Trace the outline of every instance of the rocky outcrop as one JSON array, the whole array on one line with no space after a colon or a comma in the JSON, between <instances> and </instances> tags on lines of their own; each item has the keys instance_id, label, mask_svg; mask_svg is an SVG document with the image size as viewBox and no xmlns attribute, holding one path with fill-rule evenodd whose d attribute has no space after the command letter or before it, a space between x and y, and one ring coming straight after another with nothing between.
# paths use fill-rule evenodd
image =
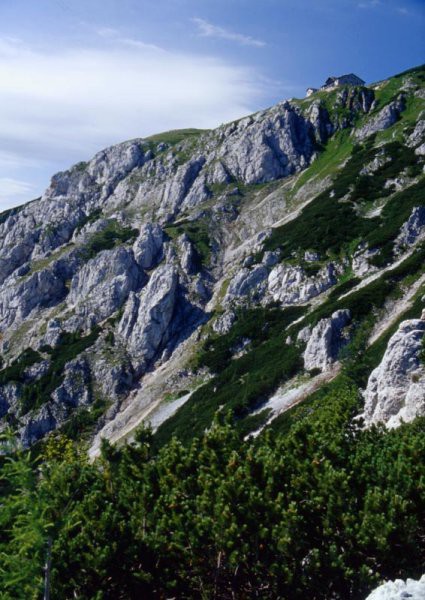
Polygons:
<instances>
[{"instance_id":1,"label":"rocky outcrop","mask_svg":"<svg viewBox=\"0 0 425 600\"><path fill-rule=\"evenodd\" d=\"M421 206L413 208L412 212L407 221L403 225L398 236L395 241L395 252L400 253L412 245L425 236L425 206Z\"/></svg>"},{"instance_id":2,"label":"rocky outcrop","mask_svg":"<svg viewBox=\"0 0 425 600\"><path fill-rule=\"evenodd\" d=\"M81 324L92 326L96 323L106 318L119 309L125 301L131 291L137 290L146 278L136 263L132 252L123 247L118 247L114 249L101 252L94 258L87 262L75 276L72 280L67 302L68 306L81 318Z\"/></svg>"},{"instance_id":3,"label":"rocky outcrop","mask_svg":"<svg viewBox=\"0 0 425 600\"><path fill-rule=\"evenodd\" d=\"M86 358L79 357L66 364L61 385L53 392L52 397L55 403L72 408L88 404L92 401L91 394L91 376L89 367Z\"/></svg>"},{"instance_id":4,"label":"rocky outcrop","mask_svg":"<svg viewBox=\"0 0 425 600\"><path fill-rule=\"evenodd\" d=\"M349 323L351 318L349 310L338 310L332 314L330 318L322 319L318 323L312 330L310 336L302 339L307 339L307 345L304 354L304 368L308 371L315 369L319 369L325 371L337 360L339 352L348 339L343 336L343 330Z\"/></svg>"},{"instance_id":5,"label":"rocky outcrop","mask_svg":"<svg viewBox=\"0 0 425 600\"><path fill-rule=\"evenodd\" d=\"M156 266L163 256L163 247L164 235L162 229L158 224L152 223L147 223L141 226L139 235L133 245L133 250L135 259L138 265L143 269L149 270Z\"/></svg>"},{"instance_id":6,"label":"rocky outcrop","mask_svg":"<svg viewBox=\"0 0 425 600\"><path fill-rule=\"evenodd\" d=\"M9 411L16 413L19 407L19 400L21 396L19 384L12 382L0 386L0 418L4 417Z\"/></svg>"},{"instance_id":7,"label":"rocky outcrop","mask_svg":"<svg viewBox=\"0 0 425 600\"><path fill-rule=\"evenodd\" d=\"M170 331L169 327L176 305L178 281L178 273L174 266L165 265L157 268L150 279L146 287L138 294L133 292L130 297L121 320L118 326L118 335L125 344L134 361L137 370L140 374L170 338Z\"/></svg>"},{"instance_id":8,"label":"rocky outcrop","mask_svg":"<svg viewBox=\"0 0 425 600\"><path fill-rule=\"evenodd\" d=\"M282 306L303 303L320 294L336 284L337 280L337 271L334 264L330 263L318 271L317 275L309 276L301 266L294 266L283 263L275 267L270 273L268 277L268 292L274 301L281 303Z\"/></svg>"},{"instance_id":9,"label":"rocky outcrop","mask_svg":"<svg viewBox=\"0 0 425 600\"><path fill-rule=\"evenodd\" d=\"M58 277L49 269L46 269L41 271L36 272L23 280L16 279L0 291L0 331L5 329L13 325L17 325L30 315L33 310L53 306L64 299L68 291L63 280Z\"/></svg>"},{"instance_id":10,"label":"rocky outcrop","mask_svg":"<svg viewBox=\"0 0 425 600\"><path fill-rule=\"evenodd\" d=\"M243 268L234 276L229 285L223 303L228 304L232 302L236 302L247 299L252 300L259 300L264 294L266 290L266 283L268 275L268 269L264 266L257 266L252 269L247 268Z\"/></svg>"},{"instance_id":11,"label":"rocky outcrop","mask_svg":"<svg viewBox=\"0 0 425 600\"><path fill-rule=\"evenodd\" d=\"M232 327L236 319L236 314L232 311L227 311L217 318L213 323L212 327L214 332L220 335L224 335L228 333Z\"/></svg>"},{"instance_id":12,"label":"rocky outcrop","mask_svg":"<svg viewBox=\"0 0 425 600\"><path fill-rule=\"evenodd\" d=\"M363 417L366 426L383 422L389 428L400 426L402 421L410 423L416 416L425 414L425 368L419 356L423 350L423 340L425 332L425 319L420 319L404 320L389 341L387 348L380 364L370 375L364 395L365 403Z\"/></svg>"},{"instance_id":13,"label":"rocky outcrop","mask_svg":"<svg viewBox=\"0 0 425 600\"><path fill-rule=\"evenodd\" d=\"M359 277L362 277L377 271L378 267L372 264L371 260L379 254L379 249L374 248L370 249L366 248L362 245L353 255L352 260L352 268L355 275Z\"/></svg>"},{"instance_id":14,"label":"rocky outcrop","mask_svg":"<svg viewBox=\"0 0 425 600\"><path fill-rule=\"evenodd\" d=\"M400 114L405 108L405 101L402 95L398 99L391 102L382 109L374 116L367 121L363 127L361 127L354 132L355 137L359 140L363 140L373 134L386 129L393 125L398 119Z\"/></svg>"},{"instance_id":15,"label":"rocky outcrop","mask_svg":"<svg viewBox=\"0 0 425 600\"><path fill-rule=\"evenodd\" d=\"M198 271L198 262L196 252L188 236L184 233L178 238L177 243L179 249L180 259L180 263L182 268L187 275L192 275Z\"/></svg>"},{"instance_id":16,"label":"rocky outcrop","mask_svg":"<svg viewBox=\"0 0 425 600\"><path fill-rule=\"evenodd\" d=\"M425 575L422 575L419 581L408 579L405 581L399 579L392 581L388 581L377 588L367 596L366 600L425 600Z\"/></svg>"}]
</instances>

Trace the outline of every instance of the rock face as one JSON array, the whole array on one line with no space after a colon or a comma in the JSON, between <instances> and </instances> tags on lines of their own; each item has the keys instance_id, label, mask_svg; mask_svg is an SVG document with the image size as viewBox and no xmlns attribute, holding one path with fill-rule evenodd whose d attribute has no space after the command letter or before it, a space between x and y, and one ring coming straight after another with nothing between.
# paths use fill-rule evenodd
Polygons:
<instances>
[{"instance_id":1,"label":"rock face","mask_svg":"<svg viewBox=\"0 0 425 600\"><path fill-rule=\"evenodd\" d=\"M339 351L347 340L342 337L343 329L347 326L350 321L350 312L347 310L338 310L332 314L330 318L320 320L311 332L304 354L304 366L306 370L320 369L322 371L326 371L336 361Z\"/></svg>"},{"instance_id":2,"label":"rock face","mask_svg":"<svg viewBox=\"0 0 425 600\"><path fill-rule=\"evenodd\" d=\"M177 271L173 266L165 265L164 267L160 267L155 271L144 290L138 294L132 293L118 327L118 334L125 343L135 362L135 366L139 372L143 371L161 348L165 345L171 334L169 326L175 310L177 297L178 275Z\"/></svg>"},{"instance_id":3,"label":"rock face","mask_svg":"<svg viewBox=\"0 0 425 600\"><path fill-rule=\"evenodd\" d=\"M399 426L402 421L410 423L416 416L425 414L425 368L420 359L420 354L423 349L423 340L425 332L425 320L419 319L413 319L402 322L397 332L391 337L381 363L371 374L364 394L365 404L363 417L366 426L383 422L390 428Z\"/></svg>"},{"instance_id":4,"label":"rock face","mask_svg":"<svg viewBox=\"0 0 425 600\"><path fill-rule=\"evenodd\" d=\"M230 303L232 300L237 301L240 299L260 299L266 290L266 282L268 275L268 271L266 267L262 266L257 266L252 269L242 268L231 281L228 288L225 299L225 303Z\"/></svg>"},{"instance_id":5,"label":"rock face","mask_svg":"<svg viewBox=\"0 0 425 600\"><path fill-rule=\"evenodd\" d=\"M379 131L387 129L396 122L400 114L405 108L405 102L403 96L385 106L375 117L373 117L362 127L355 131L355 135L357 139L362 140Z\"/></svg>"},{"instance_id":6,"label":"rock face","mask_svg":"<svg viewBox=\"0 0 425 600\"><path fill-rule=\"evenodd\" d=\"M67 292L64 281L55 275L49 268L35 273L27 278L23 281L15 280L9 285L3 288L0 293L0 330L21 323L33 310L51 306L58 303L66 296Z\"/></svg>"},{"instance_id":7,"label":"rock face","mask_svg":"<svg viewBox=\"0 0 425 600\"><path fill-rule=\"evenodd\" d=\"M132 252L121 246L115 249L103 251L81 268L71 281L71 286L67 301L68 306L74 310L78 316L82 317L85 324L89 323L92 325L108 317L122 306L131 291L136 291L146 279L143 273L139 268L135 260Z\"/></svg>"},{"instance_id":8,"label":"rock face","mask_svg":"<svg viewBox=\"0 0 425 600\"><path fill-rule=\"evenodd\" d=\"M419 239L425 235L425 206L421 206L414 208L407 222L403 224L399 235L395 241L395 249L398 253L412 245Z\"/></svg>"},{"instance_id":9,"label":"rock face","mask_svg":"<svg viewBox=\"0 0 425 600\"><path fill-rule=\"evenodd\" d=\"M276 266L270 273L268 279L268 291L274 301L278 302L284 305L296 304L305 302L325 291L336 283L336 270L334 264L330 263L318 271L317 275L309 276L302 267L283 264Z\"/></svg>"},{"instance_id":10,"label":"rock face","mask_svg":"<svg viewBox=\"0 0 425 600\"><path fill-rule=\"evenodd\" d=\"M394 581L389 581L376 588L372 593L367 596L366 600L403 600L407 599L414 600L425 600L425 575L423 575L419 581L408 579L405 581L398 579Z\"/></svg>"},{"instance_id":11,"label":"rock face","mask_svg":"<svg viewBox=\"0 0 425 600\"><path fill-rule=\"evenodd\" d=\"M141 268L149 270L156 266L158 262L162 259L164 235L161 227L157 224L151 223L147 223L140 228L140 233L137 239L134 243L133 248L134 256L137 263Z\"/></svg>"}]
</instances>

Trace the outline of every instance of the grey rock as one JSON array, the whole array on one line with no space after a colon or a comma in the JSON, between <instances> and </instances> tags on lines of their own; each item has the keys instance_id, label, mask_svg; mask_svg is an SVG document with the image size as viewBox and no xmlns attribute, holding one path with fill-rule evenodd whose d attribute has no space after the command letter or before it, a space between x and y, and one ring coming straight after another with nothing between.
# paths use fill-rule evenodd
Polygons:
<instances>
[{"instance_id":1,"label":"grey rock","mask_svg":"<svg viewBox=\"0 0 425 600\"><path fill-rule=\"evenodd\" d=\"M403 225L395 241L395 252L399 253L414 244L419 239L425 235L425 206L414 207L408 219Z\"/></svg>"},{"instance_id":2,"label":"grey rock","mask_svg":"<svg viewBox=\"0 0 425 600\"><path fill-rule=\"evenodd\" d=\"M92 399L90 386L91 376L89 367L86 359L82 357L79 357L67 363L64 370L63 381L61 385L53 392L52 397L55 403L73 408L83 405L89 405Z\"/></svg>"},{"instance_id":3,"label":"grey rock","mask_svg":"<svg viewBox=\"0 0 425 600\"><path fill-rule=\"evenodd\" d=\"M58 319L52 319L47 322L46 332L41 338L39 342L38 347L40 348L46 345L50 346L53 348L57 345L62 334L64 330L61 323Z\"/></svg>"},{"instance_id":4,"label":"grey rock","mask_svg":"<svg viewBox=\"0 0 425 600\"><path fill-rule=\"evenodd\" d=\"M365 404L363 417L366 427L382 421L388 428L397 427L402 421L411 422L416 416L425 414L425 367L420 361L420 353L422 349L422 342L425 332L425 320L420 319L404 320L395 334L391 337L381 363L371 374L364 394Z\"/></svg>"},{"instance_id":5,"label":"grey rock","mask_svg":"<svg viewBox=\"0 0 425 600\"><path fill-rule=\"evenodd\" d=\"M312 140L314 136L314 127L288 102L283 102L270 111L266 111L231 124L222 129L223 142L217 151L216 156L224 165L226 170L235 178L249 184L265 182L297 172L309 164L314 154L314 144Z\"/></svg>"},{"instance_id":6,"label":"grey rock","mask_svg":"<svg viewBox=\"0 0 425 600\"><path fill-rule=\"evenodd\" d=\"M90 326L108 317L122 306L131 291L136 291L142 284L147 279L136 263L132 252L123 247L117 248L100 252L97 256L87 262L77 273L72 280L67 302L68 306L75 311L78 316L83 317L86 324Z\"/></svg>"},{"instance_id":7,"label":"grey rock","mask_svg":"<svg viewBox=\"0 0 425 600\"><path fill-rule=\"evenodd\" d=\"M415 148L424 143L425 139L425 120L421 118L416 124L413 132L409 136L406 143L409 147Z\"/></svg>"},{"instance_id":8,"label":"grey rock","mask_svg":"<svg viewBox=\"0 0 425 600\"><path fill-rule=\"evenodd\" d=\"M178 273L174 266L166 265L156 268L145 288L139 294L131 293L123 315L118 327L118 334L125 343L131 355L135 359L138 372L143 372L149 363L165 345L170 337L170 325L176 305L178 281Z\"/></svg>"},{"instance_id":9,"label":"grey rock","mask_svg":"<svg viewBox=\"0 0 425 600\"><path fill-rule=\"evenodd\" d=\"M48 433L56 429L62 423L66 420L66 409L53 404L51 401L42 406L39 410L33 413L30 413L22 419L23 424L19 431L19 435L21 443L25 448L29 447L35 442L43 438Z\"/></svg>"},{"instance_id":10,"label":"grey rock","mask_svg":"<svg viewBox=\"0 0 425 600\"><path fill-rule=\"evenodd\" d=\"M214 332L220 335L224 335L228 333L232 327L236 319L236 314L232 311L227 311L218 317L213 323L212 327Z\"/></svg>"},{"instance_id":11,"label":"grey rock","mask_svg":"<svg viewBox=\"0 0 425 600\"><path fill-rule=\"evenodd\" d=\"M315 262L320 260L320 255L319 253L314 251L309 250L304 253L304 260L307 262Z\"/></svg>"},{"instance_id":12,"label":"grey rock","mask_svg":"<svg viewBox=\"0 0 425 600\"><path fill-rule=\"evenodd\" d=\"M12 382L5 384L0 386L0 418L4 417L9 411L13 413L17 413L19 409L19 400L21 395L20 390L19 384Z\"/></svg>"},{"instance_id":13,"label":"grey rock","mask_svg":"<svg viewBox=\"0 0 425 600\"><path fill-rule=\"evenodd\" d=\"M190 240L188 236L184 233L178 238L177 243L179 249L180 261L181 266L183 270L187 275L191 275L197 272L198 270L197 260L196 253Z\"/></svg>"},{"instance_id":14,"label":"grey rock","mask_svg":"<svg viewBox=\"0 0 425 600\"><path fill-rule=\"evenodd\" d=\"M266 289L266 284L268 273L266 266L256 266L251 270L243 267L230 282L224 301L225 304L234 300L243 299L247 297L254 298L261 298Z\"/></svg>"},{"instance_id":15,"label":"grey rock","mask_svg":"<svg viewBox=\"0 0 425 600\"><path fill-rule=\"evenodd\" d=\"M381 250L374 248L370 249L362 247L357 251L353 254L352 261L352 268L355 275L359 277L362 277L366 275L377 271L378 267L370 262L370 259L378 255Z\"/></svg>"},{"instance_id":16,"label":"grey rock","mask_svg":"<svg viewBox=\"0 0 425 600\"><path fill-rule=\"evenodd\" d=\"M264 254L262 262L265 266L270 267L274 266L275 265L279 262L281 252L277 250L278 251L266 251Z\"/></svg>"},{"instance_id":17,"label":"grey rock","mask_svg":"<svg viewBox=\"0 0 425 600\"><path fill-rule=\"evenodd\" d=\"M46 359L34 364L24 370L24 376L25 380L30 382L38 380L46 374L49 368L50 364L50 360Z\"/></svg>"},{"instance_id":18,"label":"grey rock","mask_svg":"<svg viewBox=\"0 0 425 600\"><path fill-rule=\"evenodd\" d=\"M19 280L11 282L0 291L0 331L4 330L12 325L16 325L22 322L33 310L53 306L61 301L66 295L68 290L66 288L63 280L58 277L49 269L45 269L34 273L25 280Z\"/></svg>"},{"instance_id":19,"label":"grey rock","mask_svg":"<svg viewBox=\"0 0 425 600\"><path fill-rule=\"evenodd\" d=\"M351 320L350 310L338 310L332 314L330 318L320 320L316 326L312 330L311 335L308 339L306 348L304 354L304 366L306 370L319 369L325 372L336 361L340 350L347 340L342 336L343 330Z\"/></svg>"},{"instance_id":20,"label":"grey rock","mask_svg":"<svg viewBox=\"0 0 425 600\"><path fill-rule=\"evenodd\" d=\"M310 326L306 326L300 330L297 335L297 342L306 343L307 343L311 336L312 330Z\"/></svg>"},{"instance_id":21,"label":"grey rock","mask_svg":"<svg viewBox=\"0 0 425 600\"><path fill-rule=\"evenodd\" d=\"M402 96L385 106L378 114L370 118L366 124L355 131L354 134L357 139L362 140L379 131L384 130L393 125L397 120L400 114L405 108L405 101Z\"/></svg>"},{"instance_id":22,"label":"grey rock","mask_svg":"<svg viewBox=\"0 0 425 600\"><path fill-rule=\"evenodd\" d=\"M327 290L337 282L336 276L337 272L334 264L330 263L326 265L314 276L309 277L302 267L281 263L274 268L270 273L268 277L268 291L274 301L286 305L296 304L305 302Z\"/></svg>"},{"instance_id":23,"label":"grey rock","mask_svg":"<svg viewBox=\"0 0 425 600\"><path fill-rule=\"evenodd\" d=\"M409 597L412 600L425 600L425 575L423 575L418 581L411 579L404 581L400 579L385 582L374 590L367 596L366 600L402 600Z\"/></svg>"},{"instance_id":24,"label":"grey rock","mask_svg":"<svg viewBox=\"0 0 425 600\"><path fill-rule=\"evenodd\" d=\"M158 224L152 223L147 223L142 226L138 237L134 243L133 248L134 256L137 263L141 268L149 270L155 267L163 257L163 249L164 235L162 229Z\"/></svg>"}]
</instances>

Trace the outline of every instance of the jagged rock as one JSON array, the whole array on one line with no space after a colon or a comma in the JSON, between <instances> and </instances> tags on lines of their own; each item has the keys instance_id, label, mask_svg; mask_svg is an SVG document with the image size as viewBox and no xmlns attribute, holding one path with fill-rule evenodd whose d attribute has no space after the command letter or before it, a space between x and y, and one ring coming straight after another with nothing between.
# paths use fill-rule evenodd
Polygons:
<instances>
[{"instance_id":1,"label":"jagged rock","mask_svg":"<svg viewBox=\"0 0 425 600\"><path fill-rule=\"evenodd\" d=\"M320 255L318 252L312 251L306 251L304 254L304 260L307 262L315 262L320 260Z\"/></svg>"},{"instance_id":2,"label":"jagged rock","mask_svg":"<svg viewBox=\"0 0 425 600\"><path fill-rule=\"evenodd\" d=\"M336 273L336 268L332 262L322 268L315 276L309 277L303 268L299 266L294 266L283 263L274 268L270 273L268 277L268 291L275 302L279 302L283 305L288 305L306 302L312 298L322 293L337 282Z\"/></svg>"},{"instance_id":3,"label":"jagged rock","mask_svg":"<svg viewBox=\"0 0 425 600\"><path fill-rule=\"evenodd\" d=\"M163 247L164 235L161 227L157 224L152 223L149 223L142 225L139 235L133 245L134 256L137 263L142 269L151 269L157 265L163 257Z\"/></svg>"},{"instance_id":4,"label":"jagged rock","mask_svg":"<svg viewBox=\"0 0 425 600\"><path fill-rule=\"evenodd\" d=\"M198 271L198 267L196 258L196 253L190 240L188 236L184 233L178 238L177 243L180 253L180 263L185 273L189 275L193 274Z\"/></svg>"},{"instance_id":5,"label":"jagged rock","mask_svg":"<svg viewBox=\"0 0 425 600\"><path fill-rule=\"evenodd\" d=\"M400 579L396 579L395 581L388 581L382 584L367 596L366 600L425 600L425 575L422 575L421 579L418 581L411 579L404 581Z\"/></svg>"},{"instance_id":6,"label":"jagged rock","mask_svg":"<svg viewBox=\"0 0 425 600\"><path fill-rule=\"evenodd\" d=\"M82 317L86 323L92 325L108 317L122 306L131 291L135 291L142 285L146 278L136 263L132 252L122 247L100 252L97 256L87 262L74 277L71 282L70 291L67 300L68 306L76 312L77 316Z\"/></svg>"},{"instance_id":7,"label":"jagged rock","mask_svg":"<svg viewBox=\"0 0 425 600\"><path fill-rule=\"evenodd\" d=\"M223 164L226 170L235 178L249 184L265 182L297 172L303 168L311 161L315 150L313 141L314 131L312 124L308 121L288 102L282 102L270 111L265 111L226 126L222 129L223 142L217 151L216 156Z\"/></svg>"},{"instance_id":8,"label":"jagged rock","mask_svg":"<svg viewBox=\"0 0 425 600\"><path fill-rule=\"evenodd\" d=\"M262 266L256 266L251 270L243 267L231 281L227 290L224 303L228 303L234 300L243 299L248 296L251 299L255 298L259 299L264 293L266 289L266 284L268 273L267 267Z\"/></svg>"},{"instance_id":9,"label":"jagged rock","mask_svg":"<svg viewBox=\"0 0 425 600\"><path fill-rule=\"evenodd\" d=\"M0 331L5 329L13 324L15 325L21 323L33 310L55 305L61 301L66 295L68 291L63 280L59 278L49 269L45 269L34 273L25 280L18 280L3 288L0 292Z\"/></svg>"},{"instance_id":10,"label":"jagged rock","mask_svg":"<svg viewBox=\"0 0 425 600\"><path fill-rule=\"evenodd\" d=\"M399 253L410 246L414 244L417 240L425 235L425 206L421 206L413 208L412 212L407 221L403 225L398 236L395 241L395 252Z\"/></svg>"},{"instance_id":11,"label":"jagged rock","mask_svg":"<svg viewBox=\"0 0 425 600\"><path fill-rule=\"evenodd\" d=\"M149 363L166 343L170 336L169 326L174 313L177 295L178 279L178 273L174 266L166 265L157 268L152 275L146 287L139 294L131 293L122 318L118 327L118 334L125 343L131 355L136 360L139 373L143 371Z\"/></svg>"},{"instance_id":12,"label":"jagged rock","mask_svg":"<svg viewBox=\"0 0 425 600\"><path fill-rule=\"evenodd\" d=\"M320 100L318 100L313 102L309 108L308 113L310 122L313 126L316 136L317 140L321 143L326 143L329 137L334 131L334 127L330 121L329 114L325 107L322 104Z\"/></svg>"},{"instance_id":13,"label":"jagged rock","mask_svg":"<svg viewBox=\"0 0 425 600\"><path fill-rule=\"evenodd\" d=\"M370 262L370 259L378 255L380 250L375 248L369 249L361 247L358 251L353 254L352 261L352 268L355 275L359 277L362 277L366 275L377 271L378 267Z\"/></svg>"},{"instance_id":14,"label":"jagged rock","mask_svg":"<svg viewBox=\"0 0 425 600\"><path fill-rule=\"evenodd\" d=\"M61 323L58 319L52 319L48 321L45 334L41 338L39 342L38 347L40 348L47 345L53 348L57 345L62 334L64 330Z\"/></svg>"},{"instance_id":15,"label":"jagged rock","mask_svg":"<svg viewBox=\"0 0 425 600\"><path fill-rule=\"evenodd\" d=\"M56 429L59 425L65 421L67 413L66 409L51 402L47 402L37 411L26 415L22 419L23 425L19 431L20 440L23 447L28 448L35 442L42 438L48 433Z\"/></svg>"},{"instance_id":16,"label":"jagged rock","mask_svg":"<svg viewBox=\"0 0 425 600\"><path fill-rule=\"evenodd\" d=\"M216 319L213 323L212 327L214 332L220 335L224 335L228 333L232 327L236 319L236 314L232 311L226 311L225 313Z\"/></svg>"},{"instance_id":17,"label":"jagged rock","mask_svg":"<svg viewBox=\"0 0 425 600\"><path fill-rule=\"evenodd\" d=\"M368 122L362 127L354 131L354 134L357 139L362 140L377 132L388 128L396 122L400 114L405 108L405 102L403 96L402 96L387 105L375 116L368 120Z\"/></svg>"},{"instance_id":18,"label":"jagged rock","mask_svg":"<svg viewBox=\"0 0 425 600\"><path fill-rule=\"evenodd\" d=\"M0 418L4 417L10 410L14 413L18 412L18 405L21 394L20 393L20 388L19 384L12 382L0 386Z\"/></svg>"},{"instance_id":19,"label":"jagged rock","mask_svg":"<svg viewBox=\"0 0 425 600\"><path fill-rule=\"evenodd\" d=\"M28 367L25 369L24 374L25 381L35 381L39 379L44 376L47 372L49 368L50 364L50 360L45 359Z\"/></svg>"},{"instance_id":20,"label":"jagged rock","mask_svg":"<svg viewBox=\"0 0 425 600\"><path fill-rule=\"evenodd\" d=\"M415 154L418 156L425 156L425 143L423 143L415 149Z\"/></svg>"},{"instance_id":21,"label":"jagged rock","mask_svg":"<svg viewBox=\"0 0 425 600\"><path fill-rule=\"evenodd\" d=\"M424 143L425 133L425 120L422 119L417 122L413 131L409 136L406 143L407 146L415 148Z\"/></svg>"},{"instance_id":22,"label":"jagged rock","mask_svg":"<svg viewBox=\"0 0 425 600\"><path fill-rule=\"evenodd\" d=\"M319 369L325 372L336 361L340 350L346 341L341 334L350 321L351 317L349 310L338 310L332 314L330 318L320 320L316 326L312 330L311 335L308 339L306 348L304 354L304 366L306 370Z\"/></svg>"},{"instance_id":23,"label":"jagged rock","mask_svg":"<svg viewBox=\"0 0 425 600\"><path fill-rule=\"evenodd\" d=\"M279 262L281 252L277 250L278 251L266 251L264 254L262 261L263 264L268 267L271 267L275 265Z\"/></svg>"},{"instance_id":24,"label":"jagged rock","mask_svg":"<svg viewBox=\"0 0 425 600\"><path fill-rule=\"evenodd\" d=\"M300 330L297 335L297 342L306 343L307 343L311 336L312 330L310 326L306 326Z\"/></svg>"},{"instance_id":25,"label":"jagged rock","mask_svg":"<svg viewBox=\"0 0 425 600\"><path fill-rule=\"evenodd\" d=\"M173 218L189 193L191 188L205 163L205 157L201 156L192 159L178 168L174 176L169 178L165 183L162 192L162 197L158 214L160 216L166 216L167 220ZM193 205L193 201L187 200L188 204ZM206 199L208 196L202 198L202 200Z\"/></svg>"},{"instance_id":26,"label":"jagged rock","mask_svg":"<svg viewBox=\"0 0 425 600\"><path fill-rule=\"evenodd\" d=\"M391 157L385 154L385 150L381 150L374 158L371 162L361 168L360 175L372 175L387 163L391 161Z\"/></svg>"},{"instance_id":27,"label":"jagged rock","mask_svg":"<svg viewBox=\"0 0 425 600\"><path fill-rule=\"evenodd\" d=\"M130 390L134 380L132 366L125 360L116 364L111 364L110 356L104 352L94 358L92 369L96 382L100 389L103 397L110 399L115 400L125 394Z\"/></svg>"},{"instance_id":28,"label":"jagged rock","mask_svg":"<svg viewBox=\"0 0 425 600\"><path fill-rule=\"evenodd\" d=\"M90 386L91 376L89 367L86 358L78 357L67 363L64 370L63 381L61 385L53 392L52 397L55 403L73 408L83 405L91 404L91 391Z\"/></svg>"},{"instance_id":29,"label":"jagged rock","mask_svg":"<svg viewBox=\"0 0 425 600\"><path fill-rule=\"evenodd\" d=\"M404 320L389 341L387 348L380 364L371 374L364 394L365 404L363 417L367 427L382 421L389 428L399 426L402 421L411 422L416 416L425 414L425 367L420 361L420 354L423 348L422 342L425 332L425 320L420 319Z\"/></svg>"}]
</instances>

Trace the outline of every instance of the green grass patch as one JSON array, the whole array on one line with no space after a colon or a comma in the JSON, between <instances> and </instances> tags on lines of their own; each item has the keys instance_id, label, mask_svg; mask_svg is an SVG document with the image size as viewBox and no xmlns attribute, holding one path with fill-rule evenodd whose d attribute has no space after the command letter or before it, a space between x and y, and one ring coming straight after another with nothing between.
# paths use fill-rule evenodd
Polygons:
<instances>
[{"instance_id":1,"label":"green grass patch","mask_svg":"<svg viewBox=\"0 0 425 600\"><path fill-rule=\"evenodd\" d=\"M118 245L134 241L139 233L140 230L121 226L116 220L110 220L107 226L102 230L94 234L86 244L83 250L86 259L88 260L96 256L100 251L112 249Z\"/></svg>"}]
</instances>

